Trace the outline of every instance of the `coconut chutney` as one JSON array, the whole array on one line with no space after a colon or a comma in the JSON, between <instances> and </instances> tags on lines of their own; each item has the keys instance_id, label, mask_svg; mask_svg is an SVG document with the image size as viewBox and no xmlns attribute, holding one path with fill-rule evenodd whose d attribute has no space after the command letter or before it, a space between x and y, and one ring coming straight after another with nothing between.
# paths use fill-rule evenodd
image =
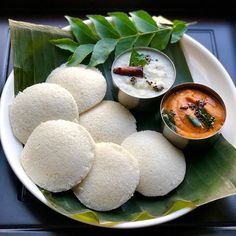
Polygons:
<instances>
[{"instance_id":1,"label":"coconut chutney","mask_svg":"<svg viewBox=\"0 0 236 236\"><path fill-rule=\"evenodd\" d=\"M175 68L173 63L166 55L159 51L154 49L148 48L137 48L138 53L145 55L147 62L148 63L141 68L139 67L136 68L136 73L134 72L135 68L130 68L133 74L136 74L138 76L132 75L126 75L130 73L123 74L123 75L113 72L121 68L125 68L129 67L129 65L131 54L131 50L125 52L116 58L114 62L112 67L112 71L113 83L120 89L124 92L134 97L145 98L149 98L156 97L166 92L173 84L175 80L175 74L176 76Z\"/></svg>"}]
</instances>

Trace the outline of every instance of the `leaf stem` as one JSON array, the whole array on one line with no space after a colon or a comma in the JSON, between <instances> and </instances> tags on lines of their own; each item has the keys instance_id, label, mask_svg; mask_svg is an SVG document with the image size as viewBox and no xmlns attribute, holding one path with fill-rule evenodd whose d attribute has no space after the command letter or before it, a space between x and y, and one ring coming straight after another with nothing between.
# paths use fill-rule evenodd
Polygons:
<instances>
[{"instance_id":1,"label":"leaf stem","mask_svg":"<svg viewBox=\"0 0 236 236\"><path fill-rule=\"evenodd\" d=\"M155 34L158 32L160 32L165 30L168 28L161 28L163 29L159 29L155 31L143 32L138 32L137 34L133 34L128 36L123 36L117 39L118 41L122 39L122 40L125 39L130 38L135 36L139 37L144 35Z\"/></svg>"}]
</instances>

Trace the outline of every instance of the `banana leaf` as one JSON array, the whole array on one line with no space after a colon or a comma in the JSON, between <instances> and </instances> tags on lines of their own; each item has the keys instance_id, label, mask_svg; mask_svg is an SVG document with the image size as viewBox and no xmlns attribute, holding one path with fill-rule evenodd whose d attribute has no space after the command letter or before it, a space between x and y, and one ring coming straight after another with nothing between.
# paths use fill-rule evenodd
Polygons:
<instances>
[{"instance_id":1,"label":"banana leaf","mask_svg":"<svg viewBox=\"0 0 236 236\"><path fill-rule=\"evenodd\" d=\"M19 91L21 91L25 88L34 84L44 82L48 75L52 70L60 65L65 62L65 57L70 56L68 54L48 42L53 39L64 38L72 38L72 34L70 32L64 31L58 28L44 25L37 25L29 23L11 20L9 20L10 29L11 37L11 44L13 49L13 54L14 81L15 91L16 95Z\"/></svg>"},{"instance_id":2,"label":"banana leaf","mask_svg":"<svg viewBox=\"0 0 236 236\"><path fill-rule=\"evenodd\" d=\"M88 209L77 200L71 191L64 192L56 194L41 190L48 201L48 204L57 211L73 219L92 224L111 226L121 222L137 221L151 219L162 216L186 207L195 208L212 201L231 195L236 194L236 149L221 135L215 145L203 152L185 152L187 167L186 175L182 184L166 196L148 198L137 193L127 202L119 208L115 210L106 212L98 212ZM15 91L16 94L28 86L36 83L43 82L52 69L66 61L68 56L65 51L59 50L49 42L50 39L72 37L70 33L54 27L42 26L19 22L11 21L10 24L14 63ZM188 67L180 43L169 45L164 52L175 62L177 74L176 84L185 82L192 81L191 74ZM148 129L160 131L160 116L157 105L156 109L151 113L134 114L137 120L138 129L143 130ZM99 67L107 80L108 87L106 99L113 99L111 77L110 72L112 57Z\"/></svg>"}]
</instances>

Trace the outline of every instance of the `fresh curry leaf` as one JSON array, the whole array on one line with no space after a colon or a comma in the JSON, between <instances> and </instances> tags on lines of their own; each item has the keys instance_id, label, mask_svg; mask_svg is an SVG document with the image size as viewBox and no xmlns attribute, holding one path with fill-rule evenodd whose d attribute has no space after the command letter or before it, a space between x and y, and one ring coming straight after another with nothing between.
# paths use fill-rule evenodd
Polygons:
<instances>
[{"instance_id":1,"label":"fresh curry leaf","mask_svg":"<svg viewBox=\"0 0 236 236\"><path fill-rule=\"evenodd\" d=\"M71 27L73 34L78 42L81 44L95 43L98 39L98 38L92 31L81 19L67 16L65 18L67 19Z\"/></svg>"},{"instance_id":2,"label":"fresh curry leaf","mask_svg":"<svg viewBox=\"0 0 236 236\"><path fill-rule=\"evenodd\" d=\"M113 26L113 25L108 22L104 16L100 15L88 15L89 18L93 23L98 34L101 38L119 38L120 36L118 32Z\"/></svg>"},{"instance_id":3,"label":"fresh curry leaf","mask_svg":"<svg viewBox=\"0 0 236 236\"><path fill-rule=\"evenodd\" d=\"M101 39L115 39L117 40L115 48L111 50L106 50L101 53L102 58L100 59L96 56L96 60L94 59L97 52L94 52L91 60L90 65L96 66L108 56L108 51L112 52L115 49L115 56L116 56L125 50L134 47L148 47L150 46L160 50L165 50L170 43L177 42L182 36L185 31L188 24L182 21L175 20L173 23L166 19L163 23L163 17L153 17L143 10L130 12L131 19L126 13L120 12L112 12L107 14L112 17L109 19L101 15L87 15L91 22L91 24L87 25L79 18L70 17L66 17L70 24L73 33L79 45L88 44L96 44ZM60 45L61 48L69 50L74 53L75 48L64 45ZM69 58L70 63L76 58L78 58L78 54ZM76 63L84 57L83 52ZM98 49L94 47L93 51ZM167 21L168 25L165 25Z\"/></svg>"},{"instance_id":4,"label":"fresh curry leaf","mask_svg":"<svg viewBox=\"0 0 236 236\"><path fill-rule=\"evenodd\" d=\"M201 108L197 110L199 115L199 117L206 127L209 128L214 126L215 118L208 113L205 108Z\"/></svg>"},{"instance_id":5,"label":"fresh curry leaf","mask_svg":"<svg viewBox=\"0 0 236 236\"><path fill-rule=\"evenodd\" d=\"M134 49L136 48L133 48L131 54L130 59L129 66L145 66L147 63L147 61L144 54L141 54L137 52L138 51Z\"/></svg>"},{"instance_id":6,"label":"fresh curry leaf","mask_svg":"<svg viewBox=\"0 0 236 236\"><path fill-rule=\"evenodd\" d=\"M136 41L134 45L136 47L148 47L155 34L156 33L147 33L143 34L140 34Z\"/></svg>"},{"instance_id":7,"label":"fresh curry leaf","mask_svg":"<svg viewBox=\"0 0 236 236\"><path fill-rule=\"evenodd\" d=\"M136 41L138 37L137 35L131 35L133 36L122 38L120 39L116 46L115 55L115 57L119 55L120 53L124 52L124 51L129 49L132 48Z\"/></svg>"},{"instance_id":8,"label":"fresh curry leaf","mask_svg":"<svg viewBox=\"0 0 236 236\"><path fill-rule=\"evenodd\" d=\"M174 20L173 23L173 30L171 38L171 43L175 43L180 40L185 32L186 32L187 28L187 23L183 21L178 20Z\"/></svg>"},{"instance_id":9,"label":"fresh curry leaf","mask_svg":"<svg viewBox=\"0 0 236 236\"><path fill-rule=\"evenodd\" d=\"M93 50L94 46L94 44L84 44L77 47L77 48L71 58L68 62L67 64L71 66L77 65L81 63Z\"/></svg>"},{"instance_id":10,"label":"fresh curry leaf","mask_svg":"<svg viewBox=\"0 0 236 236\"><path fill-rule=\"evenodd\" d=\"M69 38L64 38L60 39L56 39L49 41L58 47L64 50L70 51L70 52L74 53L76 49L79 45L78 43Z\"/></svg>"},{"instance_id":11,"label":"fresh curry leaf","mask_svg":"<svg viewBox=\"0 0 236 236\"><path fill-rule=\"evenodd\" d=\"M118 41L119 40L114 39L106 38L99 40L95 45L93 49L93 51L89 64L90 67L98 65L104 63L110 54L115 48Z\"/></svg>"},{"instance_id":12,"label":"fresh curry leaf","mask_svg":"<svg viewBox=\"0 0 236 236\"><path fill-rule=\"evenodd\" d=\"M162 50L166 48L170 40L171 34L171 29L163 29L159 31L155 33L155 34L151 42L151 47L155 48L159 50Z\"/></svg>"},{"instance_id":13,"label":"fresh curry leaf","mask_svg":"<svg viewBox=\"0 0 236 236\"><path fill-rule=\"evenodd\" d=\"M163 110L162 112L162 116L165 122L169 128L176 132L176 127L174 117L174 113L172 112L168 112L170 111Z\"/></svg>"},{"instance_id":14,"label":"fresh curry leaf","mask_svg":"<svg viewBox=\"0 0 236 236\"><path fill-rule=\"evenodd\" d=\"M130 14L132 18L133 21L140 32L146 32L155 31L159 28L158 27L156 23L153 19L146 11L140 10L138 11L130 12Z\"/></svg>"},{"instance_id":15,"label":"fresh curry leaf","mask_svg":"<svg viewBox=\"0 0 236 236\"><path fill-rule=\"evenodd\" d=\"M202 127L202 124L201 123L197 118L190 115L188 115L186 114L187 119L190 121L193 126L198 127Z\"/></svg>"},{"instance_id":16,"label":"fresh curry leaf","mask_svg":"<svg viewBox=\"0 0 236 236\"><path fill-rule=\"evenodd\" d=\"M112 16L112 19L115 26L117 30L121 36L129 36L135 34L139 33L138 32L133 22L129 19L128 15L122 12L110 12L112 13L108 13L108 15Z\"/></svg>"}]
</instances>

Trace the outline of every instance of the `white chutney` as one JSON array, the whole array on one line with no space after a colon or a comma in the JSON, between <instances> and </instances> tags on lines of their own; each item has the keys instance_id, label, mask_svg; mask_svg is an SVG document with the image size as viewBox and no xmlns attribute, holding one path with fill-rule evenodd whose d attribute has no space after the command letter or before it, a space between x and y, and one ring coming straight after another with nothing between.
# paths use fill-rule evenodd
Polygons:
<instances>
[{"instance_id":1,"label":"white chutney","mask_svg":"<svg viewBox=\"0 0 236 236\"><path fill-rule=\"evenodd\" d=\"M146 56L150 58L149 62L143 67L143 77L131 76L116 74L112 72L113 81L119 89L131 96L141 98L149 98L156 97L165 93L174 83L176 74L174 65L172 61L164 54L155 49L149 48L136 48L137 52ZM129 66L129 63L131 54L131 50L128 50L116 58L113 64L112 68L120 67L124 67Z\"/></svg>"}]
</instances>

